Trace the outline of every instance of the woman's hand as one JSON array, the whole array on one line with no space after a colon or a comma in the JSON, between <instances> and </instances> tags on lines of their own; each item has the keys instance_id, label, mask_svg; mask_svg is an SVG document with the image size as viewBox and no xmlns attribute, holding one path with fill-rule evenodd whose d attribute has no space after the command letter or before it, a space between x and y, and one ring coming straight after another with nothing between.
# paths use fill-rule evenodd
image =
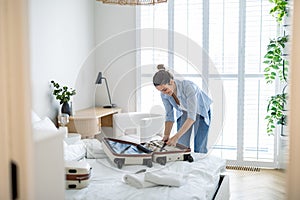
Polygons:
<instances>
[{"instance_id":1,"label":"woman's hand","mask_svg":"<svg viewBox=\"0 0 300 200\"><path fill-rule=\"evenodd\" d=\"M172 146L176 146L177 143L180 137L187 132L189 128L193 125L194 122L195 121L189 118L188 117L182 126L177 133L166 142L168 146L169 145Z\"/></svg>"},{"instance_id":2,"label":"woman's hand","mask_svg":"<svg viewBox=\"0 0 300 200\"><path fill-rule=\"evenodd\" d=\"M164 135L162 141L167 142L169 139L169 135Z\"/></svg>"},{"instance_id":3,"label":"woman's hand","mask_svg":"<svg viewBox=\"0 0 300 200\"><path fill-rule=\"evenodd\" d=\"M179 138L177 134L174 135L174 136L169 139L166 143L168 144L166 145L172 146L176 146L177 143Z\"/></svg>"}]
</instances>

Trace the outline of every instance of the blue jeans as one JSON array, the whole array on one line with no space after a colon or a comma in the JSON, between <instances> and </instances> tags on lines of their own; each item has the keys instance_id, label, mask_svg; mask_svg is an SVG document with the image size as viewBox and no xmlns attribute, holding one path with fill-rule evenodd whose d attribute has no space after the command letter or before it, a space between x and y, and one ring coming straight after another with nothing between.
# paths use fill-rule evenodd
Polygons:
<instances>
[{"instance_id":1,"label":"blue jeans","mask_svg":"<svg viewBox=\"0 0 300 200\"><path fill-rule=\"evenodd\" d=\"M179 138L178 143L182 144L188 147L190 147L190 139L192 131L192 128L194 128L194 152L207 153L207 143L208 137L209 125L206 124L203 117L202 116L197 114L196 119L193 125L190 127L188 131ZM183 111L183 113L181 117L177 119L177 131L180 129L187 118L187 112ZM211 115L210 111L208 111L209 119L211 119Z\"/></svg>"}]
</instances>

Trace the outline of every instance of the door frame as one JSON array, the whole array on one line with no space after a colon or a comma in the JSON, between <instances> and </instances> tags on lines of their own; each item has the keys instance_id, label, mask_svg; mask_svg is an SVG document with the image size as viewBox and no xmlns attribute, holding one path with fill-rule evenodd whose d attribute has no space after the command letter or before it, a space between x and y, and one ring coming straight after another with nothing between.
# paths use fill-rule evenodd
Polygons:
<instances>
[{"instance_id":1,"label":"door frame","mask_svg":"<svg viewBox=\"0 0 300 200\"><path fill-rule=\"evenodd\" d=\"M10 165L12 160L17 166L17 199L34 199L34 183L33 138L31 130L31 100L30 77L29 52L28 21L28 0L0 0L0 74L1 94L0 102L1 116L1 124L0 128L1 132L0 149L1 162L0 169L0 199L12 199Z\"/></svg>"}]
</instances>

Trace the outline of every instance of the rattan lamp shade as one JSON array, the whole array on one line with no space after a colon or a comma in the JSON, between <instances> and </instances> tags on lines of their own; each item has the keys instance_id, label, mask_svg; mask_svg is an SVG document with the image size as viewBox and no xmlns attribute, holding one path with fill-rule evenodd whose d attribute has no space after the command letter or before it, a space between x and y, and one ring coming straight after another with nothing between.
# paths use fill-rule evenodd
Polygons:
<instances>
[{"instance_id":1,"label":"rattan lamp shade","mask_svg":"<svg viewBox=\"0 0 300 200\"><path fill-rule=\"evenodd\" d=\"M98 0L96 1L100 1L107 4L111 4L128 5L147 5L151 4L153 5L159 3L167 2L167 0Z\"/></svg>"}]
</instances>

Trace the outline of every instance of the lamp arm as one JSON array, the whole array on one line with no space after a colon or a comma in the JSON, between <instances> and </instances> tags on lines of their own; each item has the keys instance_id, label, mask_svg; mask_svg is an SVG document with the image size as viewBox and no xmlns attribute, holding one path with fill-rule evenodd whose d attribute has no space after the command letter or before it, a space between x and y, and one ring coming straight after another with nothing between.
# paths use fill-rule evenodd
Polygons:
<instances>
[{"instance_id":1,"label":"lamp arm","mask_svg":"<svg viewBox=\"0 0 300 200\"><path fill-rule=\"evenodd\" d=\"M105 81L107 92L108 92L109 100L110 105L112 105L110 93L108 86L107 79L104 77L101 78L105 80Z\"/></svg>"}]
</instances>

